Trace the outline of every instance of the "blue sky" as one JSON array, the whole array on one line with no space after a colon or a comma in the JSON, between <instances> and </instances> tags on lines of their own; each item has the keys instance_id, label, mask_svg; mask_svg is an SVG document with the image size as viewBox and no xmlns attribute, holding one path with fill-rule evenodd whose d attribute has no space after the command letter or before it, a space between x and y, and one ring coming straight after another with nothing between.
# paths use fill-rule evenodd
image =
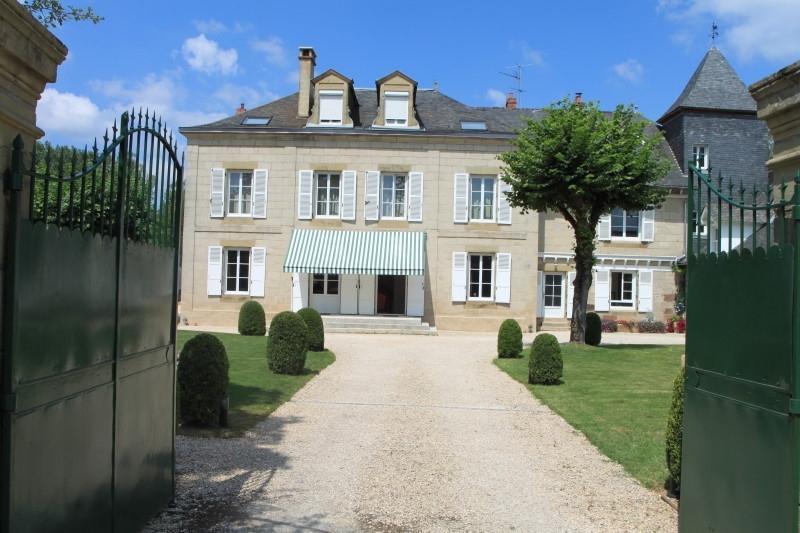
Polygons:
<instances>
[{"instance_id":1,"label":"blue sky","mask_svg":"<svg viewBox=\"0 0 800 533\"><path fill-rule=\"evenodd\" d=\"M106 19L101 24L70 23L54 31L70 49L67 61L60 67L57 82L48 86L38 109L39 124L54 142L82 144L99 134L112 117L134 104L158 109L172 126L195 125L231 115L241 101L249 108L297 91L297 46L309 45L317 49L317 73L331 67L354 79L357 87L373 87L375 80L397 68L427 87L438 81L441 91L469 105L500 105L515 82L499 73L516 64L524 64L523 106L540 107L579 90L608 109L620 103L634 103L650 119L657 119L677 97L711 43L709 35L712 21L719 23L718 45L747 85L800 58L800 0L738 0L468 1L316 1L161 2L141 0L137 3L94 1L89 4ZM67 0L77 5L88 5L84 0Z\"/></svg>"}]
</instances>

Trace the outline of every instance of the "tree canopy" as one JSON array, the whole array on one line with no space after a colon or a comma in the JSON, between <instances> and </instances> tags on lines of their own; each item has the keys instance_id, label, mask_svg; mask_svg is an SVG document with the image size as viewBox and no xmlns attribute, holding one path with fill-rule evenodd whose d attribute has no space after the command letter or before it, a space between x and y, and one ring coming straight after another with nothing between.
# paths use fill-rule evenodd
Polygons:
<instances>
[{"instance_id":1,"label":"tree canopy","mask_svg":"<svg viewBox=\"0 0 800 533\"><path fill-rule=\"evenodd\" d=\"M22 0L21 5L46 27L51 28L58 27L69 21L89 21L96 24L102 21L103 17L98 15L91 6L84 8L67 5L62 4L61 0Z\"/></svg>"}]
</instances>

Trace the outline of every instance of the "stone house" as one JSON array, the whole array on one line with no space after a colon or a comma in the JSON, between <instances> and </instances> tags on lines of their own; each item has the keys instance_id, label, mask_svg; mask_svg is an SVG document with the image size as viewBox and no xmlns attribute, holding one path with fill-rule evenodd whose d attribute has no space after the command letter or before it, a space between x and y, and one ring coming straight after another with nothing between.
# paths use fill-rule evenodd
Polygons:
<instances>
[{"instance_id":1,"label":"stone house","mask_svg":"<svg viewBox=\"0 0 800 533\"><path fill-rule=\"evenodd\" d=\"M518 108L511 94L504 108L468 107L434 89L423 89L409 76L397 70L377 80L374 88L357 88L347 76L331 69L315 77L315 50L303 47L299 55L299 92L210 124L180 129L188 139L185 199L181 313L190 324L234 325L242 302L251 298L261 301L268 315L309 305L328 315L405 316L448 330L496 330L502 320L513 317L525 330L564 327L570 314L572 234L564 220L552 213L521 213L506 204L498 154L509 149L516 129L543 114L540 110ZM686 227L684 175L665 140L662 149L674 164L663 184L671 193L662 209L637 213L613 212L599 223L598 263L589 305L598 311L627 317L670 316L675 288L672 266L683 253Z\"/></svg>"}]
</instances>

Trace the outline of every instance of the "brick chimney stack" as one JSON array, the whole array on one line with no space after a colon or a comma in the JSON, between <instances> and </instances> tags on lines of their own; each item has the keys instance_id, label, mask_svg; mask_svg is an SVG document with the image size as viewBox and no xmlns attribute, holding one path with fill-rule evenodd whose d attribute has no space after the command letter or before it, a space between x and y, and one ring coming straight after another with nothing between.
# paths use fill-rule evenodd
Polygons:
<instances>
[{"instance_id":1,"label":"brick chimney stack","mask_svg":"<svg viewBox=\"0 0 800 533\"><path fill-rule=\"evenodd\" d=\"M583 104L582 97L582 92L576 92L575 94L574 103L577 105L581 105Z\"/></svg>"},{"instance_id":2,"label":"brick chimney stack","mask_svg":"<svg viewBox=\"0 0 800 533\"><path fill-rule=\"evenodd\" d=\"M506 109L516 109L517 105L517 99L513 92L509 92L507 95L505 106Z\"/></svg>"},{"instance_id":3,"label":"brick chimney stack","mask_svg":"<svg viewBox=\"0 0 800 533\"><path fill-rule=\"evenodd\" d=\"M245 107L244 103L241 103L239 108L236 111L236 115L240 115L246 112L247 110Z\"/></svg>"},{"instance_id":4,"label":"brick chimney stack","mask_svg":"<svg viewBox=\"0 0 800 533\"><path fill-rule=\"evenodd\" d=\"M298 107L298 116L305 118L309 117L311 108L312 92L311 81L314 77L314 71L316 54L313 48L304 46L299 48L299 84Z\"/></svg>"}]
</instances>

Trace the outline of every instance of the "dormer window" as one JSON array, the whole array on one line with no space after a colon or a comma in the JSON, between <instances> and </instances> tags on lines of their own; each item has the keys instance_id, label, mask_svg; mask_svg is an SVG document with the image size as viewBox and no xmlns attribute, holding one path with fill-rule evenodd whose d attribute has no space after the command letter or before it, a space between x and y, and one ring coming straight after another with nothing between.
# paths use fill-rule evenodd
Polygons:
<instances>
[{"instance_id":1,"label":"dormer window","mask_svg":"<svg viewBox=\"0 0 800 533\"><path fill-rule=\"evenodd\" d=\"M342 125L343 115L343 91L327 90L321 90L319 93L319 121L320 125Z\"/></svg>"},{"instance_id":2,"label":"dormer window","mask_svg":"<svg viewBox=\"0 0 800 533\"><path fill-rule=\"evenodd\" d=\"M408 104L409 92L397 92L387 91L384 96L385 100L385 125L391 127L406 127L408 124Z\"/></svg>"}]
</instances>

